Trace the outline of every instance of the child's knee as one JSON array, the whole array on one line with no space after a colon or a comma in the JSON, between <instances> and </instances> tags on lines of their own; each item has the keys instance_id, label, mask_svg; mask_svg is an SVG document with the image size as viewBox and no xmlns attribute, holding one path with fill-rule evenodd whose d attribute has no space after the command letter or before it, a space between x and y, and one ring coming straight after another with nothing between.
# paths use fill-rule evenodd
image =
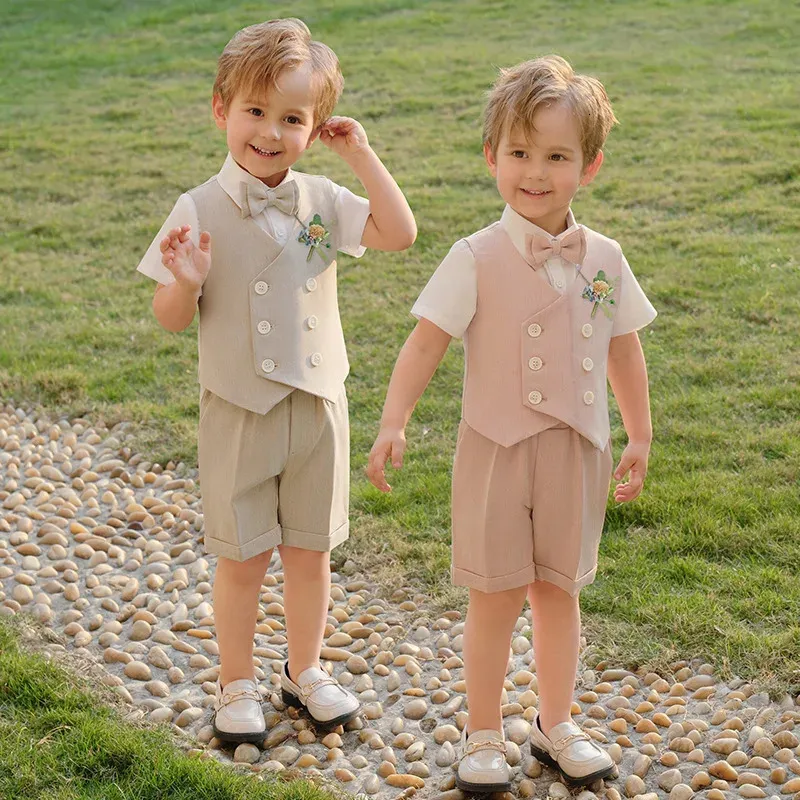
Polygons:
<instances>
[{"instance_id":1,"label":"child's knee","mask_svg":"<svg viewBox=\"0 0 800 800\"><path fill-rule=\"evenodd\" d=\"M328 567L330 562L330 553L327 551L318 551L284 545L279 545L279 550L284 566L288 560L292 563L308 565L310 567Z\"/></svg>"},{"instance_id":2,"label":"child's knee","mask_svg":"<svg viewBox=\"0 0 800 800\"><path fill-rule=\"evenodd\" d=\"M566 606L575 606L579 605L579 600L580 592L578 591L573 594L567 591L555 584L545 580L538 580L529 585L529 597L532 603L541 602Z\"/></svg>"},{"instance_id":3,"label":"child's knee","mask_svg":"<svg viewBox=\"0 0 800 800\"><path fill-rule=\"evenodd\" d=\"M523 586L501 591L488 593L475 589L470 589L470 605L482 608L488 608L500 610L514 610L518 613L521 607L525 597L526 587Z\"/></svg>"},{"instance_id":4,"label":"child's knee","mask_svg":"<svg viewBox=\"0 0 800 800\"><path fill-rule=\"evenodd\" d=\"M238 580L250 581L261 580L270 563L272 554L272 549L264 552L243 561L237 561L230 559L219 558L218 576L222 573L226 573L233 576ZM224 567L221 571L219 567L225 561Z\"/></svg>"}]
</instances>

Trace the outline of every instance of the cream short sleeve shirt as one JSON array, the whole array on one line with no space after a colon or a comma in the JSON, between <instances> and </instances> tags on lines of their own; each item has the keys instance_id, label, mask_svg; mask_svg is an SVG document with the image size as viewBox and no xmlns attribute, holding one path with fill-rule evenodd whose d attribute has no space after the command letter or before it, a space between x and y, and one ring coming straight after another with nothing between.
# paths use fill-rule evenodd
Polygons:
<instances>
[{"instance_id":1,"label":"cream short sleeve shirt","mask_svg":"<svg viewBox=\"0 0 800 800\"><path fill-rule=\"evenodd\" d=\"M179 198L137 267L138 271L164 285L173 282L174 278L161 262L160 242L170 229L186 225L191 227L190 238L197 245L200 233L197 212L193 199L188 193L183 193ZM339 251L355 257L361 257L366 250L360 243L370 211L368 200L355 194L345 187L331 183L336 191L335 205L339 231ZM295 218L271 206L252 219L281 245L285 245L294 227ZM239 186L242 181L260 183L260 181L240 167L229 153L217 177L220 185L238 207L240 207ZM293 171L289 169L281 184L293 180Z\"/></svg>"},{"instance_id":2,"label":"cream short sleeve shirt","mask_svg":"<svg viewBox=\"0 0 800 800\"><path fill-rule=\"evenodd\" d=\"M434 273L412 308L412 316L429 320L454 338L462 338L476 311L477 295L477 282L474 258L466 241L462 239L455 243ZM652 322L657 313L640 286L623 255L620 291L621 302L616 306L611 337L635 331ZM518 251L525 253L525 234L535 233L549 237L547 233L515 212L510 206L506 206L500 221ZM575 266L556 255L546 261L545 268L550 284L559 292L566 292L578 275ZM577 225L570 210L567 221L568 230Z\"/></svg>"}]
</instances>

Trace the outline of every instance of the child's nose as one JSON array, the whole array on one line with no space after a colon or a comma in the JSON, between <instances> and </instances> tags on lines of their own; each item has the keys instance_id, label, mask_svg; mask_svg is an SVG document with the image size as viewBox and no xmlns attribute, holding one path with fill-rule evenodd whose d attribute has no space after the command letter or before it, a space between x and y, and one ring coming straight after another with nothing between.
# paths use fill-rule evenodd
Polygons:
<instances>
[{"instance_id":1,"label":"child's nose","mask_svg":"<svg viewBox=\"0 0 800 800\"><path fill-rule=\"evenodd\" d=\"M266 122L264 128L264 133L267 138L278 141L280 138L280 127L277 123L273 122Z\"/></svg>"},{"instance_id":2,"label":"child's nose","mask_svg":"<svg viewBox=\"0 0 800 800\"><path fill-rule=\"evenodd\" d=\"M528 177L534 179L538 179L540 180L545 178L547 173L547 167L546 163L531 158L528 164Z\"/></svg>"}]
</instances>

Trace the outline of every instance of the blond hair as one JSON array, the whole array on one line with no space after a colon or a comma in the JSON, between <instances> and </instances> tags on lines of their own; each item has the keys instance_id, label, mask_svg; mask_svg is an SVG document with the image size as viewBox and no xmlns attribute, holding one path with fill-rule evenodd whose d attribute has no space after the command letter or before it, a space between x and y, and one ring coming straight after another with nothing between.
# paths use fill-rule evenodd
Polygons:
<instances>
[{"instance_id":1,"label":"blond hair","mask_svg":"<svg viewBox=\"0 0 800 800\"><path fill-rule=\"evenodd\" d=\"M508 69L501 69L500 74L490 91L484 115L483 140L495 153L502 135L517 127L526 132L535 130L534 117L541 108L563 103L572 110L578 122L584 166L592 163L601 149L613 125L617 122L605 89L599 80L585 75L576 74L569 63L558 55L550 55L521 63Z\"/></svg>"},{"instance_id":2,"label":"blond hair","mask_svg":"<svg viewBox=\"0 0 800 800\"><path fill-rule=\"evenodd\" d=\"M220 56L213 93L220 96L226 109L238 91L260 96L273 86L282 72L306 64L311 65L316 97L314 120L315 127L329 118L342 92L343 80L338 60L334 52L324 43L312 40L309 28L298 18L273 20L249 26L237 32L228 43Z\"/></svg>"}]
</instances>

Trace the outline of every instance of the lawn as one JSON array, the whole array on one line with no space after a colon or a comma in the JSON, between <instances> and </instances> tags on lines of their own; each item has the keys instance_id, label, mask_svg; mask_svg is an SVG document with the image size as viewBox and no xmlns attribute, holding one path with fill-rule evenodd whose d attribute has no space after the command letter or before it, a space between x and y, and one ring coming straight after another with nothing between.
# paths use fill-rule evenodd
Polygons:
<instances>
[{"instance_id":1,"label":"lawn","mask_svg":"<svg viewBox=\"0 0 800 800\"><path fill-rule=\"evenodd\" d=\"M483 97L499 66L555 51L606 83L621 125L611 134L601 175L574 203L578 220L618 240L660 316L642 336L650 373L655 438L646 492L633 505L609 508L598 580L582 594L586 628L599 653L632 664L698 655L775 689L800 688L800 388L800 276L798 260L800 161L797 48L800 8L787 0L551 2L490 0L270 3L269 14L299 16L340 55L347 85L339 111L361 119L374 146L404 188L419 221L419 241L406 253L340 259L341 306L350 350L354 535L344 550L394 581L415 580L438 602L463 602L463 594L448 589L449 474L459 410L463 350L455 343L417 410L409 432L409 455L391 496L381 496L362 478L392 363L413 322L407 311L451 242L497 219L502 205L479 152ZM65 413L136 422L139 447L153 458L194 463L197 398L194 328L178 336L161 330L150 313L151 283L134 268L178 195L216 172L225 155L224 141L211 122L209 95L217 54L235 29L262 19L267 7L254 2L77 0L64 5L41 0L6 0L0 40L0 227L0 396ZM344 163L316 145L300 165L358 189ZM620 454L625 435L613 411L615 455Z\"/></svg>"},{"instance_id":2,"label":"lawn","mask_svg":"<svg viewBox=\"0 0 800 800\"><path fill-rule=\"evenodd\" d=\"M332 800L336 796L305 780L283 780L275 775L247 776L213 761L201 759L180 752L170 730L123 721L124 709L114 702L114 696L90 677L79 677L29 650L33 632L16 623L0 618L0 796L5 800L199 800ZM28 645L24 649L19 646L20 639Z\"/></svg>"}]
</instances>

